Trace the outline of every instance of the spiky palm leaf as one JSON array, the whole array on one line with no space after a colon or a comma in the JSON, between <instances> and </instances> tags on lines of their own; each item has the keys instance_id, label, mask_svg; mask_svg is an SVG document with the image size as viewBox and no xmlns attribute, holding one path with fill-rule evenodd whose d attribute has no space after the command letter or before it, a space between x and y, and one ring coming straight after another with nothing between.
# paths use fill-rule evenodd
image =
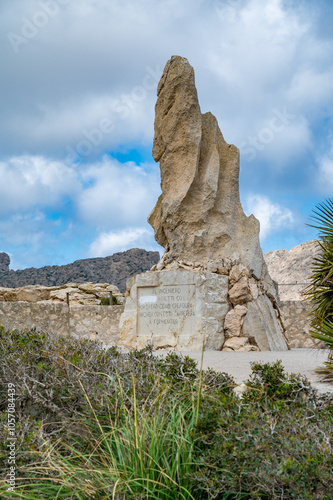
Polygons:
<instances>
[{"instance_id":1,"label":"spiky palm leaf","mask_svg":"<svg viewBox=\"0 0 333 500\"><path fill-rule=\"evenodd\" d=\"M320 340L325 342L332 351L333 351L333 322L325 321L323 321L320 325L320 330L314 331L311 332L313 337Z\"/></svg>"},{"instance_id":2,"label":"spiky palm leaf","mask_svg":"<svg viewBox=\"0 0 333 500\"><path fill-rule=\"evenodd\" d=\"M312 220L315 222L309 226L319 230L319 241L320 251L318 256L314 258L310 280L310 284L306 291L308 298L312 301L313 307L311 312L312 318L312 336L325 342L328 348L331 350L330 359L332 359L333 347L333 200L326 200L326 202L319 204L313 212ZM330 370L333 370L332 362L325 363Z\"/></svg>"}]
</instances>

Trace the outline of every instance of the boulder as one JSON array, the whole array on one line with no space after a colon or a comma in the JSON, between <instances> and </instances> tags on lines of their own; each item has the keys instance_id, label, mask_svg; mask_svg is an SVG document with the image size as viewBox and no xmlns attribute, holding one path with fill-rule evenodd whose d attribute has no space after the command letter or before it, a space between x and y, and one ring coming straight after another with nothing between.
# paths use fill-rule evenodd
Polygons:
<instances>
[{"instance_id":1,"label":"boulder","mask_svg":"<svg viewBox=\"0 0 333 500\"><path fill-rule=\"evenodd\" d=\"M227 337L236 337L241 335L241 330L243 322L243 318L247 312L247 307L240 305L236 305L235 308L230 310L227 314L225 318L224 325L224 330Z\"/></svg>"},{"instance_id":2,"label":"boulder","mask_svg":"<svg viewBox=\"0 0 333 500\"><path fill-rule=\"evenodd\" d=\"M250 290L249 283L248 279L244 276L244 277L240 278L240 280L233 285L229 292L229 298L231 303L235 306L238 304L242 304L246 303L251 300L252 300L252 296Z\"/></svg>"}]
</instances>

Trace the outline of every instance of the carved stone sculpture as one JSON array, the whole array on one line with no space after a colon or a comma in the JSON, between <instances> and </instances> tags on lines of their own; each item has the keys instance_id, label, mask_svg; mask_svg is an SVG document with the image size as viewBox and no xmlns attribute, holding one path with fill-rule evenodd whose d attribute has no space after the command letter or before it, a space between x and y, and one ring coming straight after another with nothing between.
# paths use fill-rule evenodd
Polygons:
<instances>
[{"instance_id":1,"label":"carved stone sculpture","mask_svg":"<svg viewBox=\"0 0 333 500\"><path fill-rule=\"evenodd\" d=\"M211 113L201 114L196 91L193 69L185 58L174 56L167 62L157 90L153 158L160 163L162 193L148 219L155 231L155 239L166 249L162 259L150 271L131 278L127 284L127 296L125 310L120 322L122 338L126 346L140 348L151 342L155 348L201 349L203 341L206 348L227 351L284 350L288 348L284 337L276 289L267 271L259 241L259 221L252 215L248 218L244 213L239 198L239 150L225 141L215 118Z\"/></svg>"}]
</instances>

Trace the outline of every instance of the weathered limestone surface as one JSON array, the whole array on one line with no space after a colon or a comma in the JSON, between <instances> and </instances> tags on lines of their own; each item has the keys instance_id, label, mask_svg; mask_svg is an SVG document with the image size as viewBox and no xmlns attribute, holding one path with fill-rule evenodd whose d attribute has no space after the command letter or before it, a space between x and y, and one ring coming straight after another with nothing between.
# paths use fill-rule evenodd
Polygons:
<instances>
[{"instance_id":1,"label":"weathered limestone surface","mask_svg":"<svg viewBox=\"0 0 333 500\"><path fill-rule=\"evenodd\" d=\"M170 347L191 350L201 349L204 337L206 349L244 350L288 350L278 307L277 291L268 273L259 242L259 223L253 215L247 217L244 213L239 198L239 150L226 142L212 113L201 114L196 91L193 69L185 58L173 56L166 65L157 90L153 155L155 160L160 162L162 193L148 219L155 231L155 239L166 249L162 259L148 272L128 281L125 311L120 324L123 342L128 346L140 348L150 342L156 348Z\"/></svg>"},{"instance_id":2,"label":"weathered limestone surface","mask_svg":"<svg viewBox=\"0 0 333 500\"><path fill-rule=\"evenodd\" d=\"M155 130L153 156L155 160L160 162L162 193L148 219L155 231L155 239L165 248L164 263L180 259L204 263L230 257L237 251L241 260L259 279L261 276L263 258L259 242L259 221L252 215L247 218L242 209L239 196L239 151L235 146L227 144L218 126L217 120L211 113L201 114L195 84L193 69L185 58L173 56L166 65L157 90L158 97L155 110Z\"/></svg>"},{"instance_id":3,"label":"weathered limestone surface","mask_svg":"<svg viewBox=\"0 0 333 500\"><path fill-rule=\"evenodd\" d=\"M243 325L243 334L250 338L254 338L256 343L261 351L269 350L276 351L282 351L286 349L286 341L282 334L278 336L277 332L281 331L281 326L277 314L277 309L273 309L270 299L265 295L263 294L258 297L258 299L247 303L248 313L245 317Z\"/></svg>"},{"instance_id":4,"label":"weathered limestone surface","mask_svg":"<svg viewBox=\"0 0 333 500\"><path fill-rule=\"evenodd\" d=\"M235 308L230 310L227 314L225 318L224 325L224 329L227 337L239 337L241 334L241 330L243 323L243 317L247 314L248 310L245 306L237 305L236 304Z\"/></svg>"}]
</instances>

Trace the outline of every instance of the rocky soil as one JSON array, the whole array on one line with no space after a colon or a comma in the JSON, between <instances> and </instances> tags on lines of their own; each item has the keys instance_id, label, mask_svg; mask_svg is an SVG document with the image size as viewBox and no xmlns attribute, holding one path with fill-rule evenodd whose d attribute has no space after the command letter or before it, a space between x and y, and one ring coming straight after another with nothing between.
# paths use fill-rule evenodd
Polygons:
<instances>
[{"instance_id":1,"label":"rocky soil","mask_svg":"<svg viewBox=\"0 0 333 500\"><path fill-rule=\"evenodd\" d=\"M15 288L30 285L58 286L70 283L85 283L89 282L98 283L109 283L118 287L121 292L125 291L127 278L139 273L145 272L158 262L160 256L158 252L147 251L142 249L131 249L124 252L120 252L104 258L95 258L78 260L70 264L61 266L47 266L40 268L30 268L22 270L9 270L10 258L6 253L0 253L0 286Z\"/></svg>"}]
</instances>

